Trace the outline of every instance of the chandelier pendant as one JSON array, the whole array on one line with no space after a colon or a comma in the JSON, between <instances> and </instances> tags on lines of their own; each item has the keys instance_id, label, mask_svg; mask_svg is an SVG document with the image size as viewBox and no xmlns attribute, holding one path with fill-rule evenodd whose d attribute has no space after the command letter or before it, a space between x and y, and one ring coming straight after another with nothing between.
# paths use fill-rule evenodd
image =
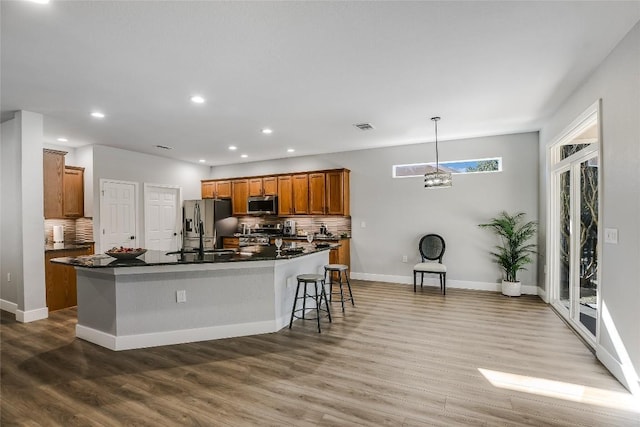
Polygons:
<instances>
[{"instance_id":1,"label":"chandelier pendant","mask_svg":"<svg viewBox=\"0 0 640 427\"><path fill-rule=\"evenodd\" d=\"M451 173L440 169L439 167L438 148L437 123L440 119L440 117L433 117L430 119L434 122L435 128L435 141L436 161L436 165L435 170L427 171L424 176L424 188L444 188L452 186L452 177ZM433 167L427 166L428 169Z\"/></svg>"}]
</instances>

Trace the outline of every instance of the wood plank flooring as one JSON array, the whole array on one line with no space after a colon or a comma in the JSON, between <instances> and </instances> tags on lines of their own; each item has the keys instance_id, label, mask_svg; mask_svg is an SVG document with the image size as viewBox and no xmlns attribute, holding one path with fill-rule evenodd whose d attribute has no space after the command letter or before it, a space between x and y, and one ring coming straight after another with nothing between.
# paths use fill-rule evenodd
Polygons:
<instances>
[{"instance_id":1,"label":"wood plank flooring","mask_svg":"<svg viewBox=\"0 0 640 427\"><path fill-rule=\"evenodd\" d=\"M293 328L271 334L146 349L114 352L75 338L76 309L67 309L51 313L49 319L26 324L17 323L9 313L2 312L0 329L1 349L1 426L131 426L356 426L639 426L640 415L627 405L629 395L568 328L538 297L507 298L496 293L451 289L442 297L438 289L426 287L414 294L411 286L375 282L353 281L356 307L347 306L343 315L337 302L332 303L333 324L323 320L321 335L317 333L315 321L295 321ZM519 391L493 385L481 372L514 374L531 380ZM550 396L538 380L549 380L594 396L589 403L579 402L580 396L556 388Z\"/></svg>"}]
</instances>

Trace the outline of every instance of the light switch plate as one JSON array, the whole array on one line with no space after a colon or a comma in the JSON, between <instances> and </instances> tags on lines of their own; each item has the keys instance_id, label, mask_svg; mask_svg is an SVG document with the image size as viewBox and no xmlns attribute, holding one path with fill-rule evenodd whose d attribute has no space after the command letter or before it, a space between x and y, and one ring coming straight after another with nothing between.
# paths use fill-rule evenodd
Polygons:
<instances>
[{"instance_id":1,"label":"light switch plate","mask_svg":"<svg viewBox=\"0 0 640 427\"><path fill-rule=\"evenodd\" d=\"M604 237L605 243L616 244L618 243L618 229L610 228L605 228L604 232L605 236Z\"/></svg>"}]
</instances>

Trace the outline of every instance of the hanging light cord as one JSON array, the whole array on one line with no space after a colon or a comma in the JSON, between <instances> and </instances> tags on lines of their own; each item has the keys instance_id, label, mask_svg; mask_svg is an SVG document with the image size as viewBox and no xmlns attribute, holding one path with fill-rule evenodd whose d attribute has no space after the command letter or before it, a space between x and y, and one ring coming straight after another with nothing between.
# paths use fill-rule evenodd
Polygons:
<instances>
[{"instance_id":1,"label":"hanging light cord","mask_svg":"<svg viewBox=\"0 0 640 427\"><path fill-rule=\"evenodd\" d=\"M439 173L439 164L438 145L438 132L437 123L440 118L441 117L432 117L431 120L434 121L435 125L435 139L436 147L435 145L436 157L436 173Z\"/></svg>"}]
</instances>

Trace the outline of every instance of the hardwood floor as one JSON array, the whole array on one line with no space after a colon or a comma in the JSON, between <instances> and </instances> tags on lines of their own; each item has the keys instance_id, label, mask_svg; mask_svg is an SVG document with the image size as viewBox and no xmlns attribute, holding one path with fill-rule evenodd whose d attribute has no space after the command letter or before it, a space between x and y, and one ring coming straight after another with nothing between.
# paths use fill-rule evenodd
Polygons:
<instances>
[{"instance_id":1,"label":"hardwood floor","mask_svg":"<svg viewBox=\"0 0 640 427\"><path fill-rule=\"evenodd\" d=\"M407 426L506 425L563 426L640 426L640 416L629 403L630 396L556 315L537 297L508 298L495 293L451 289L442 297L438 289L426 287L414 294L411 286L374 282L352 281L356 307L347 306L345 315L334 300L331 325L325 319L319 335L314 321L296 321L292 328L271 334L137 350L114 352L75 338L75 308L52 312L49 319L27 324L16 323L11 313L1 313L1 426L150 425L259 426L373 425ZM512 389L493 386L505 373Z\"/></svg>"}]
</instances>

